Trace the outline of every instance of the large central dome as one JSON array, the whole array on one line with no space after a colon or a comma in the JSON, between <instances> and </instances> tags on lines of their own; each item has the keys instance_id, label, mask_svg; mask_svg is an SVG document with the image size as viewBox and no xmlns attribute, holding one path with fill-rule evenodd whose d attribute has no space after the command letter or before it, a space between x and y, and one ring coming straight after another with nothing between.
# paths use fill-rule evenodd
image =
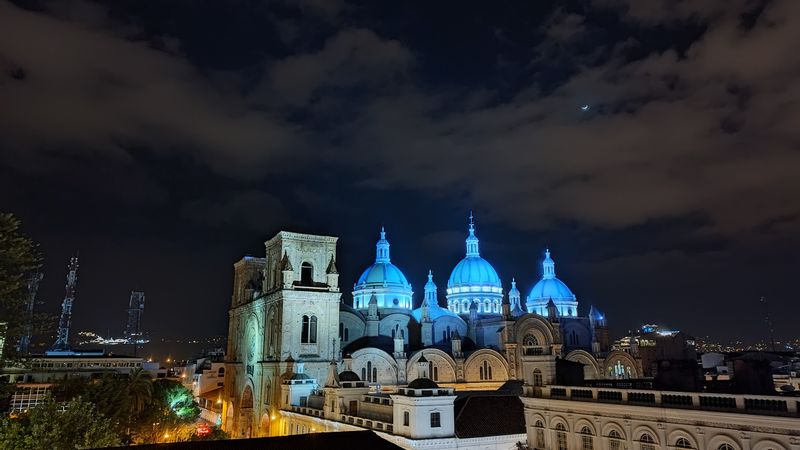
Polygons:
<instances>
[{"instance_id":1,"label":"large central dome","mask_svg":"<svg viewBox=\"0 0 800 450\"><path fill-rule=\"evenodd\" d=\"M500 306L503 294L502 283L496 271L491 264L480 256L479 249L479 241L475 234L475 226L471 215L466 243L466 256L454 267L447 284L447 291L448 307L452 312L466 314L473 303L477 305L478 312L482 314L501 314Z\"/></svg>"},{"instance_id":2,"label":"large central dome","mask_svg":"<svg viewBox=\"0 0 800 450\"><path fill-rule=\"evenodd\" d=\"M467 256L456 265L451 274L447 284L448 288L464 286L492 286L501 288L502 286L500 279L497 273L490 263L479 256Z\"/></svg>"}]
</instances>

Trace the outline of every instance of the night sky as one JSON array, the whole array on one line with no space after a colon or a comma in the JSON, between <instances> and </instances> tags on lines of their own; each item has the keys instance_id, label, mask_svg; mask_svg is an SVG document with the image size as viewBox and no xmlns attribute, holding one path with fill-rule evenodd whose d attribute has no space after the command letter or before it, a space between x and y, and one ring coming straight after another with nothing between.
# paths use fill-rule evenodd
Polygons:
<instances>
[{"instance_id":1,"label":"night sky","mask_svg":"<svg viewBox=\"0 0 800 450\"><path fill-rule=\"evenodd\" d=\"M800 2L712 0L656 1L499 2L189 1L130 1L99 3L72 1L0 3L0 210L15 212L45 254L42 309L59 312L68 257L79 250L81 266L72 327L121 334L130 290L143 289L148 297L143 326L156 335L210 336L226 334L234 262L246 254L263 256L263 242L281 229L339 236L338 265L347 302L353 282L372 259L380 225L386 226L394 263L410 278L418 305L428 268L432 268L442 304L449 271L464 254L467 216L474 209L482 255L494 265L507 287L514 275L524 296L538 278L543 248L551 246L558 276L577 294L583 315L593 303L608 315L614 336L645 322L663 323L701 337L767 339L760 296L768 297L778 338L797 337L800 230Z\"/></svg>"}]
</instances>

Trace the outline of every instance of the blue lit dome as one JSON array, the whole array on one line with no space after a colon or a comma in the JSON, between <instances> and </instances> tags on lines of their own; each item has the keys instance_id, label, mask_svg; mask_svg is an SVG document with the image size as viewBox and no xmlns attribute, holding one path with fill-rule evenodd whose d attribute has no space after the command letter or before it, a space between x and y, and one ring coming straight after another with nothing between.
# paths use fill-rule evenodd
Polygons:
<instances>
[{"instance_id":1,"label":"blue lit dome","mask_svg":"<svg viewBox=\"0 0 800 450\"><path fill-rule=\"evenodd\" d=\"M526 305L529 312L539 314L544 316L547 315L547 303L552 300L561 316L576 317L578 303L576 297L566 284L556 277L554 267L555 263L551 256L549 249L545 250L545 257L542 263L542 277L532 288L527 298Z\"/></svg>"},{"instance_id":2,"label":"blue lit dome","mask_svg":"<svg viewBox=\"0 0 800 450\"><path fill-rule=\"evenodd\" d=\"M576 299L576 297L566 285L560 280L556 278L551 279L542 279L535 284L528 297L530 299L540 299L544 300L553 299L554 301L561 300L568 300L572 301Z\"/></svg>"},{"instance_id":3,"label":"blue lit dome","mask_svg":"<svg viewBox=\"0 0 800 450\"><path fill-rule=\"evenodd\" d=\"M377 262L366 269L359 278L356 286L361 286L369 284L395 284L405 286L410 286L405 276L399 268L390 262L380 263Z\"/></svg>"},{"instance_id":4,"label":"blue lit dome","mask_svg":"<svg viewBox=\"0 0 800 450\"><path fill-rule=\"evenodd\" d=\"M469 232L466 242L466 256L454 267L447 284L448 309L455 313L468 313L472 303L476 303L479 314L501 314L501 303L503 295L502 283L496 271L491 264L480 256L479 249L479 241L475 234L475 225L470 215Z\"/></svg>"},{"instance_id":5,"label":"blue lit dome","mask_svg":"<svg viewBox=\"0 0 800 450\"><path fill-rule=\"evenodd\" d=\"M391 263L389 249L390 245L382 227L379 240L376 245L376 261L362 273L354 287L353 293L354 309L368 309L369 301L374 295L379 308L411 308L412 288L406 277L398 267Z\"/></svg>"},{"instance_id":6,"label":"blue lit dome","mask_svg":"<svg viewBox=\"0 0 800 450\"><path fill-rule=\"evenodd\" d=\"M490 263L479 256L468 256L460 261L453 270L447 284L448 288L459 286L485 286L502 287L500 279L497 273Z\"/></svg>"}]
</instances>

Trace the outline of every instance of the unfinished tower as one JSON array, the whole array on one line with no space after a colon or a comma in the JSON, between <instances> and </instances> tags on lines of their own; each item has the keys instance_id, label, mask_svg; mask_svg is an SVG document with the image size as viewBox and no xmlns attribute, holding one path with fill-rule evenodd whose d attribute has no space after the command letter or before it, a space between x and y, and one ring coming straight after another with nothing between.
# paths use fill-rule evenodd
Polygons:
<instances>
[{"instance_id":1,"label":"unfinished tower","mask_svg":"<svg viewBox=\"0 0 800 450\"><path fill-rule=\"evenodd\" d=\"M129 302L129 307L127 310L127 322L124 334L126 342L134 345L134 356L136 356L137 345L142 336L141 327L141 319L145 303L145 296L144 292L138 291L132 291Z\"/></svg>"},{"instance_id":2,"label":"unfinished tower","mask_svg":"<svg viewBox=\"0 0 800 450\"><path fill-rule=\"evenodd\" d=\"M70 352L71 348L69 344L69 329L71 321L71 312L76 293L77 281L77 273L79 265L77 256L71 258L68 268L67 281L65 288L66 292L62 305L62 310L59 322L57 338L50 352Z\"/></svg>"}]
</instances>

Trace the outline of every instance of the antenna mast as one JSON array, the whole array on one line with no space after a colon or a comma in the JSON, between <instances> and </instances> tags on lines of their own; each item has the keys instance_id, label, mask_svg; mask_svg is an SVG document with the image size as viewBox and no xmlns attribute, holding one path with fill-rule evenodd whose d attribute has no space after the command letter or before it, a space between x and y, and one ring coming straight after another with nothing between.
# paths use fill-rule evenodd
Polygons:
<instances>
[{"instance_id":1,"label":"antenna mast","mask_svg":"<svg viewBox=\"0 0 800 450\"><path fill-rule=\"evenodd\" d=\"M67 352L71 350L68 340L69 338L69 329L71 321L71 315L72 305L76 294L78 263L78 256L70 257L70 262L68 266L67 283L65 287L66 292L65 297L62 303L62 310L59 323L57 339L51 351L56 352Z\"/></svg>"},{"instance_id":2,"label":"antenna mast","mask_svg":"<svg viewBox=\"0 0 800 450\"><path fill-rule=\"evenodd\" d=\"M39 285L43 278L43 274L37 270L27 280L28 298L26 304L26 316L24 328L24 334L20 339L17 350L20 354L28 354L33 333L34 311Z\"/></svg>"}]
</instances>

